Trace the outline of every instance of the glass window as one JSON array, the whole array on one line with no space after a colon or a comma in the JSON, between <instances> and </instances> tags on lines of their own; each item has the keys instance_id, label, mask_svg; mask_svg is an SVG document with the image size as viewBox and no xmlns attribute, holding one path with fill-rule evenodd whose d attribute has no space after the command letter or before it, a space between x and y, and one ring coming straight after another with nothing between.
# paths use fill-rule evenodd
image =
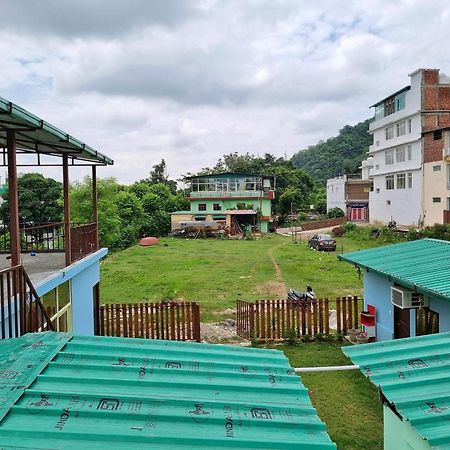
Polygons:
<instances>
[{"instance_id":1,"label":"glass window","mask_svg":"<svg viewBox=\"0 0 450 450\"><path fill-rule=\"evenodd\" d=\"M394 188L394 175L387 175L386 178L386 189L389 190L393 190Z\"/></svg>"},{"instance_id":2,"label":"glass window","mask_svg":"<svg viewBox=\"0 0 450 450\"><path fill-rule=\"evenodd\" d=\"M394 126L390 126L390 127L385 128L385 136L386 140L389 140L394 138Z\"/></svg>"},{"instance_id":3,"label":"glass window","mask_svg":"<svg viewBox=\"0 0 450 450\"><path fill-rule=\"evenodd\" d=\"M221 211L222 208L220 204L218 203L214 203L213 206L213 210L216 211Z\"/></svg>"},{"instance_id":4,"label":"glass window","mask_svg":"<svg viewBox=\"0 0 450 450\"><path fill-rule=\"evenodd\" d=\"M397 189L405 189L406 187L406 177L405 173L399 173L401 174L397 174L396 179L397 177Z\"/></svg>"},{"instance_id":5,"label":"glass window","mask_svg":"<svg viewBox=\"0 0 450 450\"><path fill-rule=\"evenodd\" d=\"M439 197L433 197L433 203L441 203L441 198Z\"/></svg>"},{"instance_id":6,"label":"glass window","mask_svg":"<svg viewBox=\"0 0 450 450\"><path fill-rule=\"evenodd\" d=\"M412 160L412 145L410 144L408 144L407 149L408 160Z\"/></svg>"},{"instance_id":7,"label":"glass window","mask_svg":"<svg viewBox=\"0 0 450 450\"><path fill-rule=\"evenodd\" d=\"M384 104L380 104L376 106L375 107L375 120L378 120L384 117Z\"/></svg>"},{"instance_id":8,"label":"glass window","mask_svg":"<svg viewBox=\"0 0 450 450\"><path fill-rule=\"evenodd\" d=\"M202 203L198 204L198 211L206 211L206 205L205 203Z\"/></svg>"},{"instance_id":9,"label":"glass window","mask_svg":"<svg viewBox=\"0 0 450 450\"><path fill-rule=\"evenodd\" d=\"M45 294L42 298L43 304L47 314L49 317L54 327L55 331L64 332L68 332L72 331L72 313L70 291L70 285L68 281Z\"/></svg>"},{"instance_id":10,"label":"glass window","mask_svg":"<svg viewBox=\"0 0 450 450\"><path fill-rule=\"evenodd\" d=\"M433 172L440 171L441 171L441 165L434 165L433 168Z\"/></svg>"},{"instance_id":11,"label":"glass window","mask_svg":"<svg viewBox=\"0 0 450 450\"><path fill-rule=\"evenodd\" d=\"M406 92L402 92L402 93L396 95L395 98L395 111L399 111L405 108L405 102Z\"/></svg>"},{"instance_id":12,"label":"glass window","mask_svg":"<svg viewBox=\"0 0 450 450\"><path fill-rule=\"evenodd\" d=\"M386 165L390 165L394 163L394 154L393 150L387 150L385 154L385 161Z\"/></svg>"},{"instance_id":13,"label":"glass window","mask_svg":"<svg viewBox=\"0 0 450 450\"><path fill-rule=\"evenodd\" d=\"M413 176L412 172L408 172L408 188L412 188L413 184Z\"/></svg>"},{"instance_id":14,"label":"glass window","mask_svg":"<svg viewBox=\"0 0 450 450\"><path fill-rule=\"evenodd\" d=\"M402 136L406 134L406 123L407 122L403 121L396 124L396 130L397 136Z\"/></svg>"},{"instance_id":15,"label":"glass window","mask_svg":"<svg viewBox=\"0 0 450 450\"><path fill-rule=\"evenodd\" d=\"M411 133L412 131L412 120L410 119L408 119L408 133Z\"/></svg>"},{"instance_id":16,"label":"glass window","mask_svg":"<svg viewBox=\"0 0 450 450\"><path fill-rule=\"evenodd\" d=\"M404 162L405 160L405 149L403 146L401 147L396 148L396 161L397 163Z\"/></svg>"}]
</instances>

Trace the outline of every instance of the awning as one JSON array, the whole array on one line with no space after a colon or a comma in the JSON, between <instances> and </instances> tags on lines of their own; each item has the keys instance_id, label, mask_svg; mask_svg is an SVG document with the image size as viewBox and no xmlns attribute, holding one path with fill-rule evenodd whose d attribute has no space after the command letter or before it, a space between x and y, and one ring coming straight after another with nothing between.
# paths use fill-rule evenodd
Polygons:
<instances>
[{"instance_id":1,"label":"awning","mask_svg":"<svg viewBox=\"0 0 450 450\"><path fill-rule=\"evenodd\" d=\"M255 210L227 210L223 212L227 215L255 215L259 212Z\"/></svg>"},{"instance_id":2,"label":"awning","mask_svg":"<svg viewBox=\"0 0 450 450\"><path fill-rule=\"evenodd\" d=\"M0 96L0 147L7 147L6 133L8 129L15 131L16 144L18 152L40 154L55 156L69 155L72 160L80 160L95 164L105 165L109 165L113 164L113 160L102 154L91 147L47 122L24 109L5 99Z\"/></svg>"}]
</instances>

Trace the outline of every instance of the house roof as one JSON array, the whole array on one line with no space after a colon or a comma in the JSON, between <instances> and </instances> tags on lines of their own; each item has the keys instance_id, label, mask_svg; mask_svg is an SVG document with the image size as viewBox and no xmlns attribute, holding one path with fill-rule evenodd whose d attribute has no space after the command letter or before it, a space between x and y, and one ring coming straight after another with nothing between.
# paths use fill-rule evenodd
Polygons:
<instances>
[{"instance_id":1,"label":"house roof","mask_svg":"<svg viewBox=\"0 0 450 450\"><path fill-rule=\"evenodd\" d=\"M397 91L380 100L374 104L370 106L370 108L375 107L381 104L386 101L386 100L399 94L403 92L407 91L411 89L411 87L412 86L408 85Z\"/></svg>"},{"instance_id":2,"label":"house roof","mask_svg":"<svg viewBox=\"0 0 450 450\"><path fill-rule=\"evenodd\" d=\"M6 147L6 130L14 130L15 132L17 149L27 153L36 153L57 156L68 155L75 160L81 160L98 164L104 164L108 165L113 164L113 160L72 136L17 105L0 96L0 147Z\"/></svg>"},{"instance_id":3,"label":"house roof","mask_svg":"<svg viewBox=\"0 0 450 450\"><path fill-rule=\"evenodd\" d=\"M20 338L0 342L0 409L0 442L7 447L56 449L103 448L130 448L187 449L191 448L326 449L335 448L309 399L308 394L281 351L256 349L233 346L141 339L73 336L69 334L50 332L26 335Z\"/></svg>"},{"instance_id":4,"label":"house roof","mask_svg":"<svg viewBox=\"0 0 450 450\"><path fill-rule=\"evenodd\" d=\"M431 448L441 449L450 448L450 332L424 336L346 347L342 349L370 380L381 389L382 393L388 402L404 421L409 421L412 427L430 444Z\"/></svg>"},{"instance_id":5,"label":"house roof","mask_svg":"<svg viewBox=\"0 0 450 450\"><path fill-rule=\"evenodd\" d=\"M223 213L227 215L255 215L259 212L256 210L225 210Z\"/></svg>"},{"instance_id":6,"label":"house roof","mask_svg":"<svg viewBox=\"0 0 450 450\"><path fill-rule=\"evenodd\" d=\"M424 294L438 296L445 299L450 300L450 242L436 239L425 239L391 245L339 255L339 259L350 263L383 276L390 277L393 281L415 290Z\"/></svg>"}]
</instances>

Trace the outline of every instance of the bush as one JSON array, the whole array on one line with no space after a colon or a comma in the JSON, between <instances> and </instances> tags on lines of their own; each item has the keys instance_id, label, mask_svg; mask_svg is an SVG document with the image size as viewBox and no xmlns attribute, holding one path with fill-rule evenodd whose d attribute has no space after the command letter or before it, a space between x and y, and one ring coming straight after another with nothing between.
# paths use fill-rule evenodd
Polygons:
<instances>
[{"instance_id":1,"label":"bush","mask_svg":"<svg viewBox=\"0 0 450 450\"><path fill-rule=\"evenodd\" d=\"M334 218L343 217L345 216L345 212L340 208L336 207L329 210L327 216L328 214L328 218Z\"/></svg>"},{"instance_id":2,"label":"bush","mask_svg":"<svg viewBox=\"0 0 450 450\"><path fill-rule=\"evenodd\" d=\"M286 329L286 330L283 336L284 342L288 345L294 345L298 343L297 334L295 328L289 328L291 329Z\"/></svg>"},{"instance_id":3,"label":"bush","mask_svg":"<svg viewBox=\"0 0 450 450\"><path fill-rule=\"evenodd\" d=\"M342 225L342 229L343 228L345 232L349 232L354 231L357 229L357 225L353 222L349 221Z\"/></svg>"}]
</instances>

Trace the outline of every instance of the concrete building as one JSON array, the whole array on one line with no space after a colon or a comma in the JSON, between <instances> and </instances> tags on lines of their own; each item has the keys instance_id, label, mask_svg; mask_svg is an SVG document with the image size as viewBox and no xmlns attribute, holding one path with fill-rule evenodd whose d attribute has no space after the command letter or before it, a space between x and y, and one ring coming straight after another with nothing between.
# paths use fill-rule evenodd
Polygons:
<instances>
[{"instance_id":1,"label":"concrete building","mask_svg":"<svg viewBox=\"0 0 450 450\"><path fill-rule=\"evenodd\" d=\"M373 136L374 141L368 152L373 159L373 168L370 173L373 180L373 190L369 196L371 223L379 221L385 223L393 219L400 225L432 225L436 223L443 223L444 211L448 209L446 184L443 170L439 170L437 162L443 163L443 139L440 150L437 154L431 137L424 140L423 134L450 126L450 79L445 75L440 73L438 69L420 69L410 74L411 84L374 104L375 112L374 120L370 125L369 131ZM439 186L436 193L436 180Z\"/></svg>"},{"instance_id":2,"label":"concrete building","mask_svg":"<svg viewBox=\"0 0 450 450\"><path fill-rule=\"evenodd\" d=\"M171 222L172 230L180 228L184 222L201 221L216 222L230 229L234 227L239 229L250 226L253 230L268 233L268 226L272 219L272 208L271 203L275 196L275 178L270 176L236 173L220 173L208 175L191 177L186 179L190 184L189 196L190 206L190 211L178 211L171 214Z\"/></svg>"},{"instance_id":3,"label":"concrete building","mask_svg":"<svg viewBox=\"0 0 450 450\"><path fill-rule=\"evenodd\" d=\"M349 220L359 222L367 222L369 219L369 195L371 184L369 179L364 179L358 175L344 175L327 180L327 211L337 207L343 210Z\"/></svg>"}]
</instances>

